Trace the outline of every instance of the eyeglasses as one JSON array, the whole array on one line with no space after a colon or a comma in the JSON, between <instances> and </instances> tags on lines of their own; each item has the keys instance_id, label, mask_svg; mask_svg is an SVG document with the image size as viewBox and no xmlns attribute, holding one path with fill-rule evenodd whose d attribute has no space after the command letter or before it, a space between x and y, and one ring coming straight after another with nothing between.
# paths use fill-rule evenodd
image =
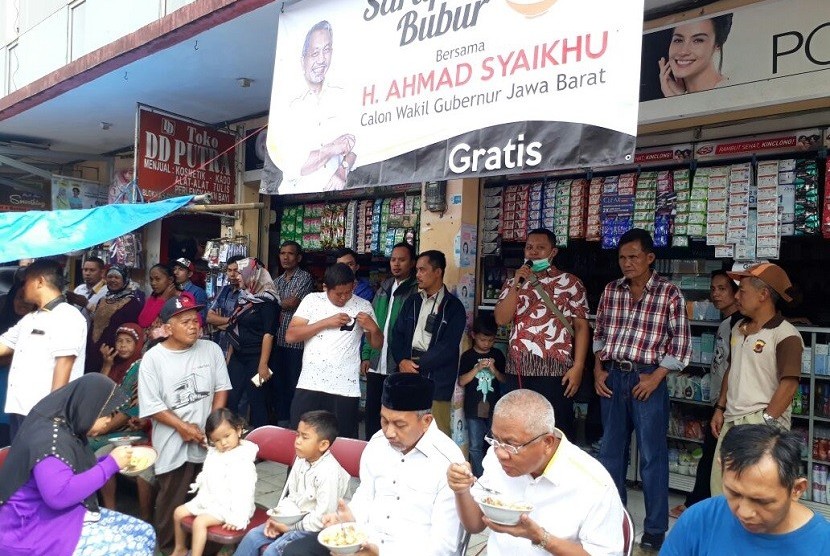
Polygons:
<instances>
[{"instance_id":1,"label":"eyeglasses","mask_svg":"<svg viewBox=\"0 0 830 556\"><path fill-rule=\"evenodd\" d=\"M504 450L511 455L517 455L521 449L529 445L539 439L550 433L543 433L522 444L517 446L501 442L487 435L483 438L489 445L497 449L500 448Z\"/></svg>"}]
</instances>

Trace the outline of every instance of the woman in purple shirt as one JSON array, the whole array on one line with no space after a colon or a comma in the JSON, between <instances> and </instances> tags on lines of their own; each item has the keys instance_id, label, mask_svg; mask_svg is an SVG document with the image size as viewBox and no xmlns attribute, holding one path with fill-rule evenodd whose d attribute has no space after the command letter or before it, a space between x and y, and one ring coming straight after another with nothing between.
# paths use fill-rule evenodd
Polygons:
<instances>
[{"instance_id":1,"label":"woman in purple shirt","mask_svg":"<svg viewBox=\"0 0 830 556\"><path fill-rule=\"evenodd\" d=\"M96 492L111 477L130 462L131 447L119 447L97 461L87 442L87 435L96 435L106 430L114 412L128 401L128 397L111 379L98 373L84 376L51 393L38 403L28 415L12 445L5 463L0 471L0 554L7 556L79 556L97 554L141 556L152 556L155 545L155 534L151 526L135 518L98 507Z\"/></svg>"}]
</instances>

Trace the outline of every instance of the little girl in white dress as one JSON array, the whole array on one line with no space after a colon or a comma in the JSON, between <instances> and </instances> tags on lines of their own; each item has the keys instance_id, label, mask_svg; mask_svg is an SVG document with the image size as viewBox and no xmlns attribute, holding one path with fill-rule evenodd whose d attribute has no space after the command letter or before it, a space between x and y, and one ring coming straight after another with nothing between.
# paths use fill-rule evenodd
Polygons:
<instances>
[{"instance_id":1,"label":"little girl in white dress","mask_svg":"<svg viewBox=\"0 0 830 556\"><path fill-rule=\"evenodd\" d=\"M182 518L196 515L192 527L191 556L202 556L207 538L207 529L212 526L220 525L229 530L244 530L255 509L254 498L257 475L254 461L258 450L257 444L241 439L245 422L226 408L213 410L206 420L205 433L210 443L202 471L191 485L191 492L198 492L193 499L177 508L174 513L175 531L175 547L170 556L183 556L187 555L186 535L181 525Z\"/></svg>"}]
</instances>

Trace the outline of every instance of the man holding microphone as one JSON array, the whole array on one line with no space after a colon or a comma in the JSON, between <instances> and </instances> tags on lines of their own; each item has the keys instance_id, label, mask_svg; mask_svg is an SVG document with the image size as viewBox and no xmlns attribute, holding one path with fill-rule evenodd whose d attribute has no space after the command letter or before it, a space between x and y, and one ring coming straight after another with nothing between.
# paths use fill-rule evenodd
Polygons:
<instances>
[{"instance_id":1,"label":"man holding microphone","mask_svg":"<svg viewBox=\"0 0 830 556\"><path fill-rule=\"evenodd\" d=\"M549 230L540 228L529 232L524 251L526 262L504 286L494 311L496 322L500 325L513 324L509 344L506 373L508 390L523 388L535 391L547 398L553 406L559 428L570 438L574 438L573 421L573 398L580 386L589 344L588 306L585 287L579 278L574 275L560 270L551 263L558 252L555 235Z\"/></svg>"}]
</instances>

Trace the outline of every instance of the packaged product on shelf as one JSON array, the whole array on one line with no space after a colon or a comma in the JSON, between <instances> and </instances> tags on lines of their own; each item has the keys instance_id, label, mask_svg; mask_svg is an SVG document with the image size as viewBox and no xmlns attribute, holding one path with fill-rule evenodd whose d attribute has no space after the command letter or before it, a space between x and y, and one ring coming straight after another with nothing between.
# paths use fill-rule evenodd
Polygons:
<instances>
[{"instance_id":1,"label":"packaged product on shelf","mask_svg":"<svg viewBox=\"0 0 830 556\"><path fill-rule=\"evenodd\" d=\"M824 238L830 238L830 158L828 158L826 162L825 171L825 182L822 215L822 234Z\"/></svg>"},{"instance_id":2,"label":"packaged product on shelf","mask_svg":"<svg viewBox=\"0 0 830 556\"><path fill-rule=\"evenodd\" d=\"M570 194L570 208L569 231L569 237L576 239L585 237L586 213L588 189L588 181L584 179L579 179L571 181Z\"/></svg>"},{"instance_id":3,"label":"packaged product on shelf","mask_svg":"<svg viewBox=\"0 0 830 556\"><path fill-rule=\"evenodd\" d=\"M601 237L601 201L604 178L592 178L589 185L586 228L586 241L600 241Z\"/></svg>"},{"instance_id":4,"label":"packaged product on shelf","mask_svg":"<svg viewBox=\"0 0 830 556\"><path fill-rule=\"evenodd\" d=\"M761 258L777 259L779 255L780 244L778 178L778 161L766 161L758 163L757 184L757 202L756 257Z\"/></svg>"},{"instance_id":5,"label":"packaged product on shelf","mask_svg":"<svg viewBox=\"0 0 830 556\"><path fill-rule=\"evenodd\" d=\"M813 347L814 358L814 371L816 375L822 375L822 376L830 374L830 370L828 367L828 356L830 356L830 346L827 344L816 343Z\"/></svg>"},{"instance_id":6,"label":"packaged product on shelf","mask_svg":"<svg viewBox=\"0 0 830 556\"><path fill-rule=\"evenodd\" d=\"M636 179L634 215L634 227L644 229L650 232L654 231L654 218L656 206L657 188L657 172L642 172Z\"/></svg>"},{"instance_id":7,"label":"packaged product on shelf","mask_svg":"<svg viewBox=\"0 0 830 556\"><path fill-rule=\"evenodd\" d=\"M344 243L345 247L356 250L357 209L358 205L358 201L353 200L348 203L347 206L345 218L345 232Z\"/></svg>"},{"instance_id":8,"label":"packaged product on shelf","mask_svg":"<svg viewBox=\"0 0 830 556\"><path fill-rule=\"evenodd\" d=\"M747 224L747 237L743 239L739 239L735 241L734 259L738 260L744 260L751 261L756 259L757 215L757 210L751 209L746 220Z\"/></svg>"},{"instance_id":9,"label":"packaged product on shelf","mask_svg":"<svg viewBox=\"0 0 830 556\"><path fill-rule=\"evenodd\" d=\"M733 164L729 169L729 199L728 214L727 243L734 243L747 237L748 221L747 221L750 203L751 163Z\"/></svg>"},{"instance_id":10,"label":"packaged product on shelf","mask_svg":"<svg viewBox=\"0 0 830 556\"><path fill-rule=\"evenodd\" d=\"M714 183L716 189L723 186L727 183L727 174L723 169L715 168L698 168L693 178L689 201L689 209L687 231L687 235L694 237L706 237L706 230L707 202L709 193L710 181Z\"/></svg>"},{"instance_id":11,"label":"packaged product on shelf","mask_svg":"<svg viewBox=\"0 0 830 556\"><path fill-rule=\"evenodd\" d=\"M567 246L569 235L570 213L571 187L572 180L560 180L556 182L556 218L554 224L553 231L556 236L559 248Z\"/></svg>"},{"instance_id":12,"label":"packaged product on shelf","mask_svg":"<svg viewBox=\"0 0 830 556\"><path fill-rule=\"evenodd\" d=\"M813 366L812 365L812 355L813 347L809 346L805 346L802 352L801 373L808 375L812 373Z\"/></svg>"},{"instance_id":13,"label":"packaged product on shelf","mask_svg":"<svg viewBox=\"0 0 830 556\"><path fill-rule=\"evenodd\" d=\"M818 168L815 160L798 160L796 164L795 177L795 231L797 235L815 235L819 233L818 194Z\"/></svg>"},{"instance_id":14,"label":"packaged product on shelf","mask_svg":"<svg viewBox=\"0 0 830 556\"><path fill-rule=\"evenodd\" d=\"M780 206L780 227L782 236L790 236L795 234L795 177L796 159L785 159L779 161L778 168L779 172L778 177L778 183Z\"/></svg>"}]
</instances>

